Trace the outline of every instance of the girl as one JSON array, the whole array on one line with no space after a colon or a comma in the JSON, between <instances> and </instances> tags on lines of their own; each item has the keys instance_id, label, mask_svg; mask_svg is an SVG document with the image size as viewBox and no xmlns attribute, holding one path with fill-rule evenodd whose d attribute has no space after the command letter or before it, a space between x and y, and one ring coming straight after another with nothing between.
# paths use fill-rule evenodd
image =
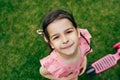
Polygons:
<instances>
[{"instance_id":1,"label":"girl","mask_svg":"<svg viewBox=\"0 0 120 80\"><path fill-rule=\"evenodd\" d=\"M42 34L43 34L46 41L48 43L52 50L50 54L46 57L40 60L41 65L40 70L40 74L45 77L52 80L78 80L78 75L79 75L83 74L86 68L87 62L87 61L86 57L87 53L91 52L92 50L90 46L90 40L91 36L87 30L85 29L80 29L78 28L76 23L73 17L73 15L63 10L54 10L56 11L52 11L46 15L43 21L43 30ZM38 31L39 35L41 31Z\"/></svg>"}]
</instances>

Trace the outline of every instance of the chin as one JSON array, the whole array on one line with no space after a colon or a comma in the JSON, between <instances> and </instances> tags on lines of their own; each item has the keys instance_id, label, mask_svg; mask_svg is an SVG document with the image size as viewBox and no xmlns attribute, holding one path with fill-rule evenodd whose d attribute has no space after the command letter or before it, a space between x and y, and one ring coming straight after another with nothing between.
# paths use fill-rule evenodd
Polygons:
<instances>
[{"instance_id":1,"label":"chin","mask_svg":"<svg viewBox=\"0 0 120 80\"><path fill-rule=\"evenodd\" d=\"M62 54L70 56L76 53L77 51L76 47L72 46L74 47L69 48L71 49L60 50L60 51Z\"/></svg>"},{"instance_id":2,"label":"chin","mask_svg":"<svg viewBox=\"0 0 120 80\"><path fill-rule=\"evenodd\" d=\"M67 50L69 51L63 51L62 53L69 56L75 54L75 51L71 50L73 51Z\"/></svg>"}]
</instances>

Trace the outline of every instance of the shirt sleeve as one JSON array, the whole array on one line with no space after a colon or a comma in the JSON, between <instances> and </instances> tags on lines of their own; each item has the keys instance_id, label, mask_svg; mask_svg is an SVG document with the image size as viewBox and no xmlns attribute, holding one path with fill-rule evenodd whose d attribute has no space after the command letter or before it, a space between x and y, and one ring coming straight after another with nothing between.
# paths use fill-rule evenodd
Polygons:
<instances>
[{"instance_id":1,"label":"shirt sleeve","mask_svg":"<svg viewBox=\"0 0 120 80\"><path fill-rule=\"evenodd\" d=\"M64 70L66 69L62 68L62 66L59 61L56 61L58 60L54 58L53 55L50 55L40 60L41 65L49 71L47 72L50 72L54 77L58 77L63 73L66 71Z\"/></svg>"},{"instance_id":2,"label":"shirt sleeve","mask_svg":"<svg viewBox=\"0 0 120 80\"><path fill-rule=\"evenodd\" d=\"M86 29L79 29L79 32L84 36L82 37L86 37L85 38L90 45L90 41L92 37L88 30ZM87 45L83 48L87 48L88 51L90 48L91 48L89 44L89 46ZM89 53L93 51L92 49L88 52L86 53Z\"/></svg>"},{"instance_id":3,"label":"shirt sleeve","mask_svg":"<svg viewBox=\"0 0 120 80\"><path fill-rule=\"evenodd\" d=\"M90 40L92 37L88 30L86 29L80 29L80 32L88 41L90 44Z\"/></svg>"}]
</instances>

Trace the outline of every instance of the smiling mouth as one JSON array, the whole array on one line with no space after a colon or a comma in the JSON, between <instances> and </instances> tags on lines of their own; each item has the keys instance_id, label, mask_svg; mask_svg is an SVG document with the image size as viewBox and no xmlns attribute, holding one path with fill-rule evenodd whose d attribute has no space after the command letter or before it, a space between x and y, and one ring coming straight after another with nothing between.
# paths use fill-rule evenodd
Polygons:
<instances>
[{"instance_id":1,"label":"smiling mouth","mask_svg":"<svg viewBox=\"0 0 120 80\"><path fill-rule=\"evenodd\" d=\"M72 44L64 47L61 49L67 49L73 46L74 43L72 43Z\"/></svg>"}]
</instances>

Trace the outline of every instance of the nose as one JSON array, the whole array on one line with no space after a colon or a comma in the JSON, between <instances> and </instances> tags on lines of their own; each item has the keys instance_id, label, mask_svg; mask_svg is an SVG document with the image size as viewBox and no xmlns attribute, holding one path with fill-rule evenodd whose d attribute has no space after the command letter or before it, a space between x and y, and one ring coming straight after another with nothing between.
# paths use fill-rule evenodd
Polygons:
<instances>
[{"instance_id":1,"label":"nose","mask_svg":"<svg viewBox=\"0 0 120 80\"><path fill-rule=\"evenodd\" d=\"M65 44L69 42L68 38L66 36L62 36L62 40L63 44Z\"/></svg>"}]
</instances>

